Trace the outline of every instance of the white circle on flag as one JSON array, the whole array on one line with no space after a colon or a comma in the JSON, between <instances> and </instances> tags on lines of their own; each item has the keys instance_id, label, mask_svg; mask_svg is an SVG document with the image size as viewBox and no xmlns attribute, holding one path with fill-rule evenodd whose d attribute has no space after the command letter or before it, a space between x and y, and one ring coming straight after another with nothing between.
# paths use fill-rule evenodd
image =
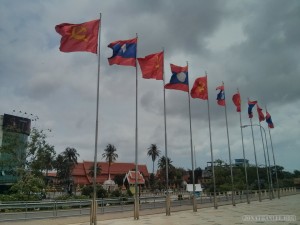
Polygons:
<instances>
[{"instance_id":1,"label":"white circle on flag","mask_svg":"<svg viewBox=\"0 0 300 225\"><path fill-rule=\"evenodd\" d=\"M186 78L186 74L183 72L181 72L177 74L177 78L180 82L184 82Z\"/></svg>"}]
</instances>

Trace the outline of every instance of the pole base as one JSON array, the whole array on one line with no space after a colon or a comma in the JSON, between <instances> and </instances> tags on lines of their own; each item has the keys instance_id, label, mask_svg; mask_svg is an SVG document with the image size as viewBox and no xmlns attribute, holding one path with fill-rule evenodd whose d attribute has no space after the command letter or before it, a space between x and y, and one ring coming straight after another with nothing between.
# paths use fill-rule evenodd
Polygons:
<instances>
[{"instance_id":1,"label":"pole base","mask_svg":"<svg viewBox=\"0 0 300 225\"><path fill-rule=\"evenodd\" d=\"M166 216L170 216L170 210L171 212L170 208L171 204L170 196L171 195L167 194L166 199Z\"/></svg>"}]
</instances>

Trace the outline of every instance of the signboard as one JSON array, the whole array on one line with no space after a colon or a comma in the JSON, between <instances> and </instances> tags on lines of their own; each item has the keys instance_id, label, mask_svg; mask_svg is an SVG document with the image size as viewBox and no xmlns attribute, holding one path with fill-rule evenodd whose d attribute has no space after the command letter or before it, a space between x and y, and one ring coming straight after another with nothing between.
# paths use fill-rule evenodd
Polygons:
<instances>
[{"instance_id":1,"label":"signboard","mask_svg":"<svg viewBox=\"0 0 300 225\"><path fill-rule=\"evenodd\" d=\"M3 119L3 130L5 131L19 133L30 135L31 120L30 119L16 116L7 114L4 114Z\"/></svg>"}]
</instances>

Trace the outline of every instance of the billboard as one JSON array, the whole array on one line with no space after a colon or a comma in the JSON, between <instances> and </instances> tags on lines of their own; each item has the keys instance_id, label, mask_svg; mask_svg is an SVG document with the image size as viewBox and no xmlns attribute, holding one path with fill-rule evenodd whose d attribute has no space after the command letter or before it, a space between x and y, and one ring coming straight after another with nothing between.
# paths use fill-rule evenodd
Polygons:
<instances>
[{"instance_id":1,"label":"billboard","mask_svg":"<svg viewBox=\"0 0 300 225\"><path fill-rule=\"evenodd\" d=\"M16 116L7 114L4 114L3 119L3 131L13 132L18 133L27 134L25 135L30 135L31 120L30 119Z\"/></svg>"}]
</instances>

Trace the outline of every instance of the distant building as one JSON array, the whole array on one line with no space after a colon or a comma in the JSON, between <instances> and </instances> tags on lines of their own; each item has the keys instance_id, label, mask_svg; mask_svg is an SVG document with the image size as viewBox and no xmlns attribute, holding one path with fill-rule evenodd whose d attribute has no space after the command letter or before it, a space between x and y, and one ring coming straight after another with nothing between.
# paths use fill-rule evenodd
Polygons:
<instances>
[{"instance_id":1,"label":"distant building","mask_svg":"<svg viewBox=\"0 0 300 225\"><path fill-rule=\"evenodd\" d=\"M29 134L30 136L31 121L30 119L12 115L6 114L0 116L0 190L2 190L16 182L18 178L16 174L16 169L19 167L25 166L26 154L26 145Z\"/></svg>"},{"instance_id":2,"label":"distant building","mask_svg":"<svg viewBox=\"0 0 300 225\"><path fill-rule=\"evenodd\" d=\"M246 164L246 166L249 166L249 160L245 159L246 160L242 159L235 159L235 166L244 166L244 161Z\"/></svg>"}]
</instances>

